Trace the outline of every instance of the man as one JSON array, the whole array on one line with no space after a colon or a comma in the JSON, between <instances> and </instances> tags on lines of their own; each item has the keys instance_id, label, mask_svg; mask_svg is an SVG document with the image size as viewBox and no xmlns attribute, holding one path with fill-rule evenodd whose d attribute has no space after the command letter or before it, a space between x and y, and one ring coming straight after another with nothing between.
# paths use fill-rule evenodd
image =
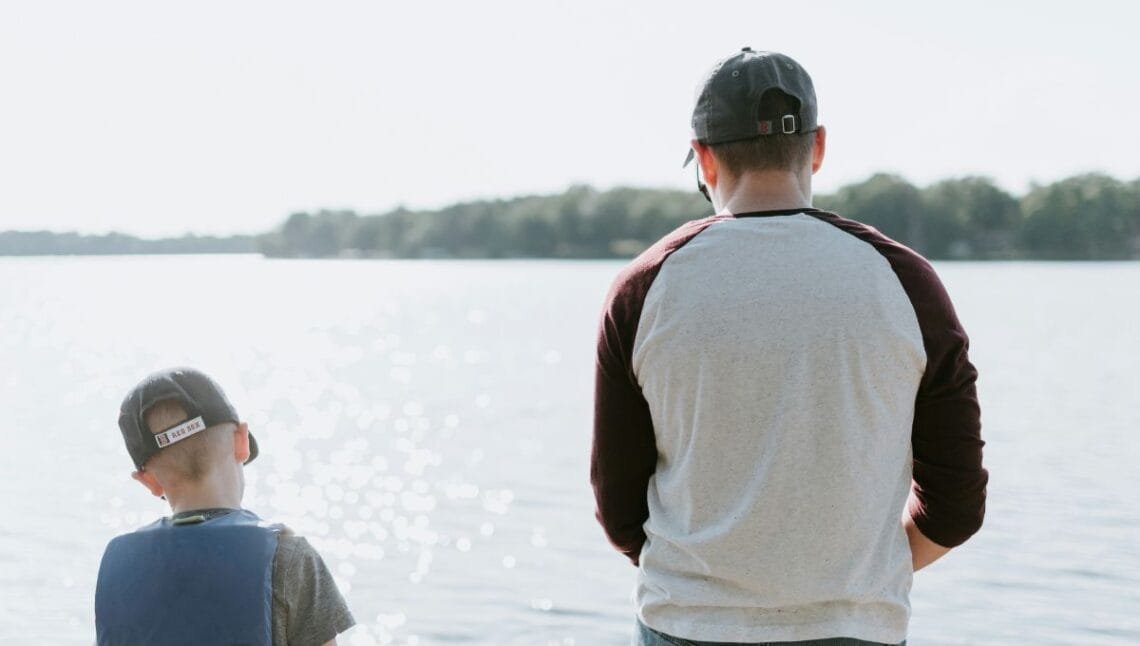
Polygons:
<instances>
[{"instance_id":1,"label":"man","mask_svg":"<svg viewBox=\"0 0 1140 646\"><path fill-rule=\"evenodd\" d=\"M137 385L123 401L118 423L136 470L131 476L170 504L173 515L111 541L105 552L98 577L95 606L98 643L102 645L164 644L230 644L283 646L336 644L335 637L355 623L323 561L307 541L280 525L269 525L240 506L244 491L243 465L257 457L258 445L219 386L205 374L187 367L154 373Z\"/></svg>"},{"instance_id":2,"label":"man","mask_svg":"<svg viewBox=\"0 0 1140 646\"><path fill-rule=\"evenodd\" d=\"M911 574L969 538L982 524L987 473L982 467L979 413L966 336L934 271L924 258L872 228L811 207L811 178L823 163L827 131L817 123L816 95L807 71L786 55L745 49L714 66L695 101L690 157L699 163L698 183L717 215L687 223L659 241L620 272L606 300L598 338L595 423L591 473L599 519L612 543L638 567L636 643L903 643L907 635ZM889 102L880 123L867 126L889 130Z\"/></svg>"}]
</instances>

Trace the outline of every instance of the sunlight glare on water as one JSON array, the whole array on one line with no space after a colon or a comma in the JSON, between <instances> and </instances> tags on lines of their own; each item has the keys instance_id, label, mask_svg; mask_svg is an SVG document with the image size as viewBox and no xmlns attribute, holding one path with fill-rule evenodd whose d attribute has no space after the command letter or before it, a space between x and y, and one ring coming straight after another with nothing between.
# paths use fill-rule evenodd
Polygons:
<instances>
[{"instance_id":1,"label":"sunlight glare on water","mask_svg":"<svg viewBox=\"0 0 1140 646\"><path fill-rule=\"evenodd\" d=\"M269 261L254 257L136 258L0 259L0 406L4 419L0 442L0 506L10 522L0 528L0 643L91 643L92 598L99 557L108 539L169 512L129 478L130 463L115 425L119 401L131 385L152 369L185 363L207 370L222 383L261 444L261 456L247 468L246 506L305 535L320 550L360 623L342 639L347 644L623 644L633 623L633 570L605 541L595 523L587 478L595 326L602 297L620 262ZM911 643L1140 643L1140 546L1138 409L1140 341L1128 322L1140 317L1140 264L978 264L938 265L973 341L992 478L986 527L973 541L915 578Z\"/></svg>"}]
</instances>

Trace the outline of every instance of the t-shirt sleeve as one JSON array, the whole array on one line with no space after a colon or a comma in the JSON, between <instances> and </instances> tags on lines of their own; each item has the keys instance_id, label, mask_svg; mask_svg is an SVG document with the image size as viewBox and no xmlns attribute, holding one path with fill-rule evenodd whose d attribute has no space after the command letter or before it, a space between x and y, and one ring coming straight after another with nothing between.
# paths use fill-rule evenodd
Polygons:
<instances>
[{"instance_id":1,"label":"t-shirt sleeve","mask_svg":"<svg viewBox=\"0 0 1140 646\"><path fill-rule=\"evenodd\" d=\"M320 646L355 625L355 621L321 556L305 539L286 531L279 537L273 575L273 629L275 646Z\"/></svg>"},{"instance_id":2,"label":"t-shirt sleeve","mask_svg":"<svg viewBox=\"0 0 1140 646\"><path fill-rule=\"evenodd\" d=\"M635 564L639 562L640 551L646 539L643 525L648 516L647 485L656 468L657 454L655 436L650 411L633 374L630 358L643 289L638 289L638 280L619 279L607 298L598 332L595 378L594 430L591 457L591 478L596 504L595 515L612 544Z\"/></svg>"},{"instance_id":3,"label":"t-shirt sleeve","mask_svg":"<svg viewBox=\"0 0 1140 646\"><path fill-rule=\"evenodd\" d=\"M929 264L924 262L911 262L909 281L911 297L922 331L927 357L927 366L916 397L912 441L914 462L912 493L908 507L911 518L926 537L945 547L954 547L964 542L981 528L984 516L988 471L983 467L980 413L976 388L977 370L968 357L969 339L941 282Z\"/></svg>"}]
</instances>

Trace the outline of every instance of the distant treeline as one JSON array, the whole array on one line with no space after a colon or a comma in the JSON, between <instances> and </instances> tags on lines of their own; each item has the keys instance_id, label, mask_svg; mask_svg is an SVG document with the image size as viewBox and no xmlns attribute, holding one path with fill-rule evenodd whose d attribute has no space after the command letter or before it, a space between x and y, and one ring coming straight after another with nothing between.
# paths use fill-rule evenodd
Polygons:
<instances>
[{"instance_id":1,"label":"distant treeline","mask_svg":"<svg viewBox=\"0 0 1140 646\"><path fill-rule=\"evenodd\" d=\"M9 231L0 233L0 256L61 255L120 255L143 254L258 253L258 242L256 236L243 236L221 237L188 235L178 238L156 239L144 239L116 233L101 235L83 235L75 233L56 233L44 231L26 232Z\"/></svg>"},{"instance_id":2,"label":"distant treeline","mask_svg":"<svg viewBox=\"0 0 1140 646\"><path fill-rule=\"evenodd\" d=\"M0 232L0 255L232 253L259 252L271 257L460 258L628 258L683 222L710 214L711 206L695 191L622 188L604 191L577 185L560 194L460 203L437 210L414 211L401 208L381 215L360 215L350 210L292 214L278 229L262 235L224 238L188 236L159 240L146 240L119 234L96 236L42 232ZM921 189L894 175L880 174L815 199L815 205L873 226L934 259L1140 259L1140 179L1125 183L1099 173L1077 176L1046 185L1036 185L1018 199L984 178L970 177L943 181Z\"/></svg>"},{"instance_id":3,"label":"distant treeline","mask_svg":"<svg viewBox=\"0 0 1140 646\"><path fill-rule=\"evenodd\" d=\"M711 206L696 192L625 188L601 191L579 185L557 195L462 203L433 211L396 210L385 214L363 216L347 210L292 214L279 229L258 239L261 252L271 257L509 258L514 257L572 258L625 258L636 254L681 223L710 214ZM984 178L971 177L947 180L921 189L896 176L879 173L863 182L846 186L833 194L816 196L814 205L873 226L933 259L1140 259L1140 179L1127 183L1099 174L1082 175L1033 188L1019 200Z\"/></svg>"}]
</instances>

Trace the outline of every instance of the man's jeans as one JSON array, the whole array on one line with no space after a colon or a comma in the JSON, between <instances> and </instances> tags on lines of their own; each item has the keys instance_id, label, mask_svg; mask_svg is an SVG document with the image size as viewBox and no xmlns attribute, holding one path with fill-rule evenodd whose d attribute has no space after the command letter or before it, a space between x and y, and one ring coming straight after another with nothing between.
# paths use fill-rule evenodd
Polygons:
<instances>
[{"instance_id":1,"label":"man's jeans","mask_svg":"<svg viewBox=\"0 0 1140 646\"><path fill-rule=\"evenodd\" d=\"M654 630L646 626L639 619L631 646L770 646L785 645L808 646L892 646L851 638L833 638L803 641L787 642L733 643L689 640L667 635ZM896 646L906 646L905 640Z\"/></svg>"}]
</instances>

